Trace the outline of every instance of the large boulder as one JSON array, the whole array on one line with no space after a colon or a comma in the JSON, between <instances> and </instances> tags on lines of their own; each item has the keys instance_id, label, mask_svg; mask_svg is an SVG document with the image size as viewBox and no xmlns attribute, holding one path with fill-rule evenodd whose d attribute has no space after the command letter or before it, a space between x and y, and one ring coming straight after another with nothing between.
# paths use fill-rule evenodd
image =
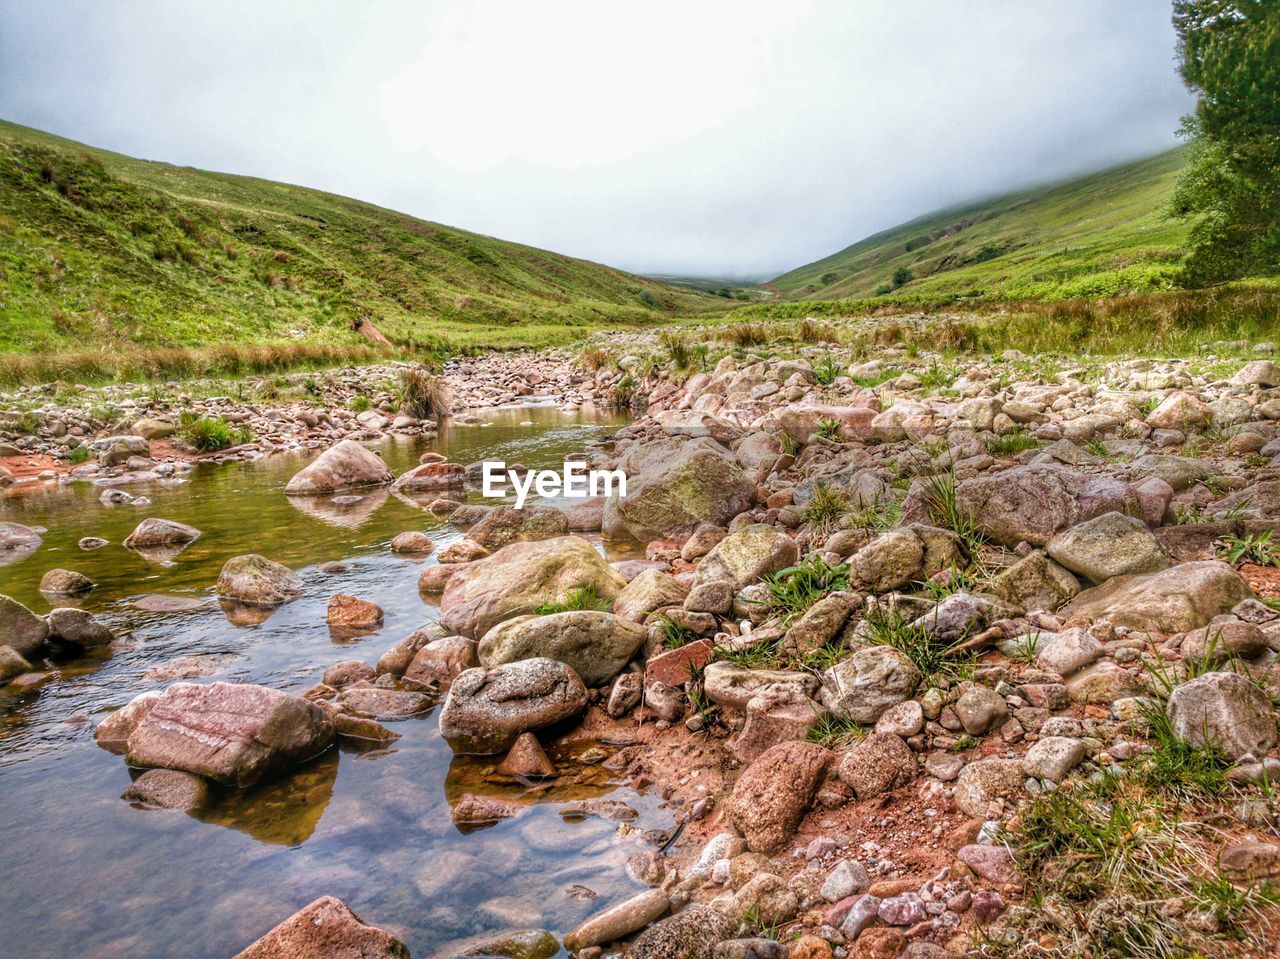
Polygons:
<instances>
[{"instance_id":1,"label":"large boulder","mask_svg":"<svg viewBox=\"0 0 1280 959\"><path fill-rule=\"evenodd\" d=\"M184 770L224 784L239 787L249 786L269 773L300 763L324 751L334 740L334 725L326 712L307 700L259 685L218 682L206 685L178 682L163 692L129 736L126 758L130 765Z\"/></svg>"},{"instance_id":2,"label":"large boulder","mask_svg":"<svg viewBox=\"0 0 1280 959\"><path fill-rule=\"evenodd\" d=\"M418 466L398 477L391 486L394 491L402 493L427 492L462 488L465 484L466 476L465 467L460 464L443 462L429 462Z\"/></svg>"},{"instance_id":3,"label":"large boulder","mask_svg":"<svg viewBox=\"0 0 1280 959\"><path fill-rule=\"evenodd\" d=\"M304 585L302 580L288 568L256 554L247 554L229 559L222 568L216 587L218 595L222 598L249 605L274 606L290 602L301 595Z\"/></svg>"},{"instance_id":4,"label":"large boulder","mask_svg":"<svg viewBox=\"0 0 1280 959\"><path fill-rule=\"evenodd\" d=\"M1115 625L1146 631L1177 632L1197 629L1251 595L1248 585L1231 566L1223 562L1209 560L1179 564L1158 572L1116 577L1079 594L1064 611L1067 617L1106 618Z\"/></svg>"},{"instance_id":5,"label":"large boulder","mask_svg":"<svg viewBox=\"0 0 1280 959\"><path fill-rule=\"evenodd\" d=\"M22 656L28 658L42 646L49 635L49 627L46 621L35 614L20 602L5 595L0 595L0 643L10 646L13 650Z\"/></svg>"},{"instance_id":6,"label":"large boulder","mask_svg":"<svg viewBox=\"0 0 1280 959\"><path fill-rule=\"evenodd\" d=\"M449 578L441 599L440 624L451 632L478 640L502 620L532 612L542 604L564 601L573 590L593 586L596 594L604 600L615 600L627 584L591 544L579 538L567 536L543 541L513 543L482 559L466 564Z\"/></svg>"},{"instance_id":7,"label":"large boulder","mask_svg":"<svg viewBox=\"0 0 1280 959\"><path fill-rule=\"evenodd\" d=\"M51 636L82 647L88 647L106 645L112 642L115 637L111 630L88 611L74 607L57 607L50 612L47 618Z\"/></svg>"},{"instance_id":8,"label":"large boulder","mask_svg":"<svg viewBox=\"0 0 1280 959\"><path fill-rule=\"evenodd\" d=\"M543 729L580 713L586 707L588 695L585 685L571 667L552 659L534 658L487 668L467 669L454 680L440 714L441 733L455 753L476 754L495 754L509 750L521 733Z\"/></svg>"},{"instance_id":9,"label":"large boulder","mask_svg":"<svg viewBox=\"0 0 1280 959\"><path fill-rule=\"evenodd\" d=\"M1137 495L1128 483L1107 476L1091 475L1062 465L1044 464L1017 467L965 480L955 486L956 506L974 519L978 530L1003 545L1012 547L1024 541L1040 547L1046 545L1058 532L1105 513L1114 511L1141 516L1141 505Z\"/></svg>"},{"instance_id":10,"label":"large boulder","mask_svg":"<svg viewBox=\"0 0 1280 959\"><path fill-rule=\"evenodd\" d=\"M1056 534L1047 546L1046 553L1061 566L1097 584L1115 576L1152 572L1167 568L1172 562L1144 520L1117 512L1109 512Z\"/></svg>"},{"instance_id":11,"label":"large boulder","mask_svg":"<svg viewBox=\"0 0 1280 959\"><path fill-rule=\"evenodd\" d=\"M862 724L872 724L887 710L912 696L923 677L920 671L904 653L890 646L872 646L861 650L824 672L819 697L822 704L836 716Z\"/></svg>"},{"instance_id":12,"label":"large boulder","mask_svg":"<svg viewBox=\"0 0 1280 959\"><path fill-rule=\"evenodd\" d=\"M1275 712L1267 695L1246 677L1232 672L1215 672L1204 674L1175 688L1169 696L1166 711L1180 740L1195 746L1210 747L1221 751L1234 761L1262 759L1277 741L1277 722Z\"/></svg>"},{"instance_id":13,"label":"large boulder","mask_svg":"<svg viewBox=\"0 0 1280 959\"><path fill-rule=\"evenodd\" d=\"M628 476L627 497L611 496L606 504L602 528L609 535L626 535L643 542L664 538L684 538L703 522L724 525L751 506L755 498L755 486L734 459L694 441L672 458L663 458L651 463L643 472Z\"/></svg>"},{"instance_id":14,"label":"large boulder","mask_svg":"<svg viewBox=\"0 0 1280 959\"><path fill-rule=\"evenodd\" d=\"M743 772L736 783L730 800L729 817L745 838L751 851L772 855L782 850L791 839L821 783L833 753L814 743L795 741L781 743L765 751Z\"/></svg>"},{"instance_id":15,"label":"large boulder","mask_svg":"<svg viewBox=\"0 0 1280 959\"><path fill-rule=\"evenodd\" d=\"M287 495L321 495L359 488L389 485L394 480L391 471L376 453L352 440L343 440L331 447L292 477L285 489Z\"/></svg>"},{"instance_id":16,"label":"large boulder","mask_svg":"<svg viewBox=\"0 0 1280 959\"><path fill-rule=\"evenodd\" d=\"M709 582L728 581L738 590L758 581L764 576L794 565L799 560L799 548L793 540L776 527L765 524L751 524L727 536L712 548L699 564L694 585L701 585Z\"/></svg>"},{"instance_id":17,"label":"large boulder","mask_svg":"<svg viewBox=\"0 0 1280 959\"><path fill-rule=\"evenodd\" d=\"M572 667L586 685L593 687L601 686L618 673L644 643L648 633L645 627L609 613L591 610L575 610L540 616L521 616L500 623L488 631L480 641L478 651L480 664L487 667L540 657L556 660Z\"/></svg>"},{"instance_id":18,"label":"large boulder","mask_svg":"<svg viewBox=\"0 0 1280 959\"><path fill-rule=\"evenodd\" d=\"M484 518L469 529L466 537L493 552L514 542L538 541L569 535L569 526L564 511L548 506L525 506L518 509L510 506L498 506L487 513Z\"/></svg>"},{"instance_id":19,"label":"large boulder","mask_svg":"<svg viewBox=\"0 0 1280 959\"><path fill-rule=\"evenodd\" d=\"M143 520L123 542L124 547L131 549L141 549L188 544L201 535L199 530L192 526L175 521L152 517Z\"/></svg>"},{"instance_id":20,"label":"large boulder","mask_svg":"<svg viewBox=\"0 0 1280 959\"><path fill-rule=\"evenodd\" d=\"M2 522L0 526L0 566L25 558L35 551L42 543L42 536L32 528L18 523Z\"/></svg>"},{"instance_id":21,"label":"large boulder","mask_svg":"<svg viewBox=\"0 0 1280 959\"><path fill-rule=\"evenodd\" d=\"M1013 607L1027 611L1040 609L1055 610L1078 594L1081 589L1080 583L1072 573L1051 560L1041 551L1035 550L995 576L988 591Z\"/></svg>"},{"instance_id":22,"label":"large boulder","mask_svg":"<svg viewBox=\"0 0 1280 959\"><path fill-rule=\"evenodd\" d=\"M386 931L366 924L339 899L327 895L314 901L278 925L232 959L409 959L410 952L402 942Z\"/></svg>"}]
</instances>

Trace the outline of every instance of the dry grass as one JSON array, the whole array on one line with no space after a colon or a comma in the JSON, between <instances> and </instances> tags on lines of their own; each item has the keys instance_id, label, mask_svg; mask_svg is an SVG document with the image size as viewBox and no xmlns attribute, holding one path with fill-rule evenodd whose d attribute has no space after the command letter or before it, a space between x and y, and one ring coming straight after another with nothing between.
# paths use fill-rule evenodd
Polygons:
<instances>
[{"instance_id":1,"label":"dry grass","mask_svg":"<svg viewBox=\"0 0 1280 959\"><path fill-rule=\"evenodd\" d=\"M226 345L201 349L168 348L160 349L129 348L29 355L0 355L0 384L17 385L63 381L90 383L109 381L137 381L245 375L303 368L370 362L383 355L379 350L361 345L338 345L286 342L236 346Z\"/></svg>"}]
</instances>

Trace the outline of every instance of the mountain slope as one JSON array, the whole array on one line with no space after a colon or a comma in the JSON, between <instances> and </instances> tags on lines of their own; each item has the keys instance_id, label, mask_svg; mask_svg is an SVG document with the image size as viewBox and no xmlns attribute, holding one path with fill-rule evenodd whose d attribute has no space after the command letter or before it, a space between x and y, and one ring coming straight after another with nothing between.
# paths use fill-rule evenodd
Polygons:
<instances>
[{"instance_id":1,"label":"mountain slope","mask_svg":"<svg viewBox=\"0 0 1280 959\"><path fill-rule=\"evenodd\" d=\"M393 342L406 347L446 339L454 346L549 342L569 339L586 326L650 323L678 310L685 313L716 307L715 299L581 260L420 220L344 197L280 183L137 160L0 121L0 350L20 353L133 345L147 346L237 344L292 338L320 342L357 340L356 327L368 322Z\"/></svg>"},{"instance_id":2,"label":"mountain slope","mask_svg":"<svg viewBox=\"0 0 1280 959\"><path fill-rule=\"evenodd\" d=\"M782 275L771 282L788 299L864 298L889 293L901 297L946 297L972 295L1018 299L1037 299L1097 295L1166 288L1181 256L1188 225L1163 218L1162 212L1184 160L1184 150L1177 150L1066 182L931 214L867 238L828 257ZM895 287L894 273L907 269L913 278Z\"/></svg>"}]
</instances>

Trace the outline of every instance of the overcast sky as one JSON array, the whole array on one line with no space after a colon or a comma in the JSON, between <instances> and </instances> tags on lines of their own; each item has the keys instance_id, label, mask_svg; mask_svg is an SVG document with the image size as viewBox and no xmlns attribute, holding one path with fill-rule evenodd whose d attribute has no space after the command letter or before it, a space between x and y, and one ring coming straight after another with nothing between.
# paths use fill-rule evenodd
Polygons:
<instances>
[{"instance_id":1,"label":"overcast sky","mask_svg":"<svg viewBox=\"0 0 1280 959\"><path fill-rule=\"evenodd\" d=\"M767 277L816 259L874 232L945 205L1083 172L1166 149L1191 101L1176 75L1169 0L903 0L649 1L357 2L350 0L0 0L0 116L127 154L298 183L346 194L442 222L643 272Z\"/></svg>"}]
</instances>

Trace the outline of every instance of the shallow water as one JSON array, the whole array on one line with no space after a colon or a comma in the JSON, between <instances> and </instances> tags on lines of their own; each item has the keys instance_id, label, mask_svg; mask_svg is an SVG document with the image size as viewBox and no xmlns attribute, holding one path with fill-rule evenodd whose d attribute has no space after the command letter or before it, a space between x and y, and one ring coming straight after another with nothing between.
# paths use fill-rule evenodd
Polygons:
<instances>
[{"instance_id":1,"label":"shallow water","mask_svg":"<svg viewBox=\"0 0 1280 959\"><path fill-rule=\"evenodd\" d=\"M612 781L607 768L553 755L562 774L550 789L528 789L493 773L498 760L455 759L439 736L435 714L390 725L403 737L386 750L334 749L296 773L242 793L226 791L197 816L134 808L119 798L131 780L122 758L95 747L92 729L101 717L143 691L168 685L143 674L182 655L198 654L218 672L204 680L253 681L297 692L319 681L325 667L346 658L372 661L438 612L415 586L424 561L393 556L387 545L396 532L420 528L443 546L461 535L414 504L380 492L346 509L288 499L280 489L308 457L278 454L256 463L198 467L187 484L126 486L153 499L150 507L101 506L91 485L28 487L0 500L0 519L49 528L40 551L0 570L0 589L43 613L49 606L35 588L43 572L58 565L82 572L99 584L83 602L125 638L112 651L51 665L52 681L33 692L0 700L0 956L228 957L320 894L340 896L364 919L400 934L418 959L461 937L485 930L543 926L560 935L594 910L641 887L626 877L623 863L646 844L640 832L671 827L672 818L656 797L636 794ZM492 457L548 469L623 422L606 414L542 407L491 411L485 427L448 425L433 442L389 440L381 450L395 473L409 468L430 448L459 463ZM296 569L307 583L306 594L257 625L234 625L211 596L219 568L228 557L256 551ZM193 524L204 534L167 565L151 563L118 544L148 514ZM529 802L529 811L514 819L464 836L451 823L449 805L467 790ZM384 626L358 639L331 636L325 622L326 599L334 592L353 593L383 606ZM561 815L566 800L609 794L640 811L633 828ZM134 601L152 593L200 602L195 608L171 612L142 611ZM86 553L75 544L84 535L104 536L112 545ZM336 560L348 571L326 575L317 566ZM599 895L594 901L566 891L577 884Z\"/></svg>"}]
</instances>

